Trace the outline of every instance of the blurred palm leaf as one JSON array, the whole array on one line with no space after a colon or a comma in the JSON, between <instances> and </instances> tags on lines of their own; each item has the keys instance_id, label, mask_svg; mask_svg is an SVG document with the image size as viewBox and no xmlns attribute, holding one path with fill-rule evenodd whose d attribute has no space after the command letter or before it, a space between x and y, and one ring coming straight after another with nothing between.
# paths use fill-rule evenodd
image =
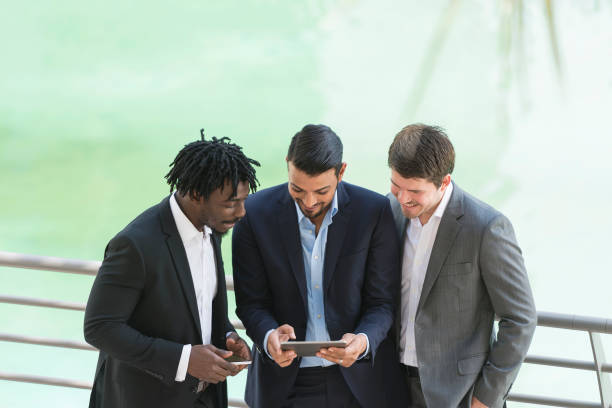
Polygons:
<instances>
[{"instance_id":1,"label":"blurred palm leaf","mask_svg":"<svg viewBox=\"0 0 612 408\"><path fill-rule=\"evenodd\" d=\"M524 75L526 70L526 61L524 47L524 5L523 0L501 0L502 12L500 26L500 48L503 60L502 67L502 86L508 86L512 77L512 73L516 73L520 77ZM416 75L413 87L405 109L401 118L411 120L416 114L428 87L436 67L436 63L456 17L462 0L449 0L439 19ZM553 0L544 0L545 13L549 34L549 39L556 71L560 82L562 81L562 59L558 42L554 13ZM513 51L516 51L516 59L513 59Z\"/></svg>"},{"instance_id":2,"label":"blurred palm leaf","mask_svg":"<svg viewBox=\"0 0 612 408\"><path fill-rule=\"evenodd\" d=\"M450 0L439 19L434 31L433 35L426 49L425 55L415 78L413 89L406 108L404 111L408 118L413 118L418 109L434 72L437 59L442 50L459 9L462 0Z\"/></svg>"},{"instance_id":3,"label":"blurred palm leaf","mask_svg":"<svg viewBox=\"0 0 612 408\"><path fill-rule=\"evenodd\" d=\"M555 21L554 17L552 0L545 0L546 10L546 15L548 26L551 46L553 54L555 65L559 79L562 79L562 68L561 57L558 42Z\"/></svg>"}]
</instances>

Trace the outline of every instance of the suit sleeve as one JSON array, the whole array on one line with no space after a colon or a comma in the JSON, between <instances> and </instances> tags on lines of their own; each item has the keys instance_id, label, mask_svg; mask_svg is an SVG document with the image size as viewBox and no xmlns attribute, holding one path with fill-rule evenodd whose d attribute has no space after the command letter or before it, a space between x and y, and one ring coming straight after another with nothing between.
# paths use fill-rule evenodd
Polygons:
<instances>
[{"instance_id":1,"label":"suit sleeve","mask_svg":"<svg viewBox=\"0 0 612 408\"><path fill-rule=\"evenodd\" d=\"M400 270L399 263L399 244L389 203L386 199L375 226L369 248L363 292L363 313L354 333L365 333L368 337L371 353L374 358L378 346L386 337L394 319L395 294L399 283Z\"/></svg>"},{"instance_id":2,"label":"suit sleeve","mask_svg":"<svg viewBox=\"0 0 612 408\"><path fill-rule=\"evenodd\" d=\"M537 322L536 309L520 249L517 243L511 223L505 216L499 215L486 227L481 245L480 260L481 275L485 284L496 315L500 318L496 339L492 345L488 359L475 386L474 395L487 406L501 406L508 393L528 350Z\"/></svg>"},{"instance_id":3,"label":"suit sleeve","mask_svg":"<svg viewBox=\"0 0 612 408\"><path fill-rule=\"evenodd\" d=\"M143 291L146 273L142 256L134 243L124 235L117 235L107 246L104 260L94 282L86 307L84 325L84 334L87 342L111 356L145 371L151 375L167 383L174 382L183 345L160 338L149 337L130 327L129 321Z\"/></svg>"},{"instance_id":4,"label":"suit sleeve","mask_svg":"<svg viewBox=\"0 0 612 408\"><path fill-rule=\"evenodd\" d=\"M262 355L267 355L264 351L264 339L267 332L272 329L276 329L279 325L271 311L273 306L272 299L266 275L263 261L249 222L249 214L247 209L247 215L238 222L234 229L232 237L232 249L233 271L237 309L236 312L246 328L247 334L253 341Z\"/></svg>"}]
</instances>

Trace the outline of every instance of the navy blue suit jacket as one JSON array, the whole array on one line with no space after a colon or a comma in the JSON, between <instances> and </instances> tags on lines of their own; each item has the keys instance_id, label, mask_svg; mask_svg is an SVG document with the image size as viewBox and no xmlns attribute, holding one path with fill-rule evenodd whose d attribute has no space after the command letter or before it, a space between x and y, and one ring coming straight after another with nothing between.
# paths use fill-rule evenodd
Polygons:
<instances>
[{"instance_id":1,"label":"navy blue suit jacket","mask_svg":"<svg viewBox=\"0 0 612 408\"><path fill-rule=\"evenodd\" d=\"M341 181L337 189L339 209L328 230L323 277L326 326L332 340L340 339L344 333L364 333L368 336L370 347L369 355L348 368L340 369L354 395L364 408L386 406L383 385L384 376L400 374L387 368L397 366L392 340L386 337L394 319L393 305L399 290L400 265L399 258L399 244L389 203L385 197L376 193ZM278 408L290 391L297 375L300 359L296 359L286 368L279 367L264 351L263 342L267 332L283 324L294 326L297 340L304 340L307 321L307 287L295 203L289 194L287 183L257 192L246 200L246 215L235 227L233 233L233 268L237 308L237 313L254 343L252 364L249 368L245 396L247 404L254 408Z\"/></svg>"}]
</instances>

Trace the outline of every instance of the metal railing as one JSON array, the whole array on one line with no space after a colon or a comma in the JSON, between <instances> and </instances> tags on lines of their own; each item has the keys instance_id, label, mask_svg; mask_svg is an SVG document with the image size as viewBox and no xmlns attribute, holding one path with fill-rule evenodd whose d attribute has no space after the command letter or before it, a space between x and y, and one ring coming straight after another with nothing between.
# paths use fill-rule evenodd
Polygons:
<instances>
[{"instance_id":1,"label":"metal railing","mask_svg":"<svg viewBox=\"0 0 612 408\"><path fill-rule=\"evenodd\" d=\"M606 363L600 334L612 334L612 319L579 316L545 312L538 312L538 326L579 331L586 331L589 335L594 361L588 361L532 355L527 355L525 363L572 369L595 371L598 383L600 396L600 402L580 401L542 396L511 393L507 399L511 401L550 406L578 408L612 408L612 387L608 373L612 373L612 364ZM87 261L21 254L0 251L0 266L73 273L95 276L102 262ZM97 350L84 342L0 333L0 341L5 341L74 349ZM87 389L91 389L91 383L66 379L0 372L0 380L6 380ZM4 303L84 311L85 304L55 300L5 295L0 294L0 303ZM235 407L247 407L243 400L230 398L229 405ZM233 290L233 279L226 275L227 290ZM232 321L236 329L245 329L240 321Z\"/></svg>"}]
</instances>

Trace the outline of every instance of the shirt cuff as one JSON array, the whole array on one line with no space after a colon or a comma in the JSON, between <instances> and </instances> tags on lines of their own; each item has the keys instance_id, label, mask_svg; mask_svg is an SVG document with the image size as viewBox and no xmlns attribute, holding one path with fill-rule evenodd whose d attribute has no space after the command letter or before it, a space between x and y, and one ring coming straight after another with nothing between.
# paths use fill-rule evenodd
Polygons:
<instances>
[{"instance_id":1,"label":"shirt cuff","mask_svg":"<svg viewBox=\"0 0 612 408\"><path fill-rule=\"evenodd\" d=\"M268 338L272 331L273 333L274 329L270 329L266 334L264 338L263 345L264 350L267 355L270 359L274 359L272 357L269 353L267 348Z\"/></svg>"},{"instance_id":2,"label":"shirt cuff","mask_svg":"<svg viewBox=\"0 0 612 408\"><path fill-rule=\"evenodd\" d=\"M368 354L370 349L369 339L367 335L364 333L359 333L356 335L363 335L366 339L367 346L365 352L357 358L360 360Z\"/></svg>"},{"instance_id":3,"label":"shirt cuff","mask_svg":"<svg viewBox=\"0 0 612 408\"><path fill-rule=\"evenodd\" d=\"M190 343L186 345L184 345L182 351L178 366L177 372L176 374L175 381L179 382L183 382L186 377L191 350L192 347Z\"/></svg>"}]
</instances>

